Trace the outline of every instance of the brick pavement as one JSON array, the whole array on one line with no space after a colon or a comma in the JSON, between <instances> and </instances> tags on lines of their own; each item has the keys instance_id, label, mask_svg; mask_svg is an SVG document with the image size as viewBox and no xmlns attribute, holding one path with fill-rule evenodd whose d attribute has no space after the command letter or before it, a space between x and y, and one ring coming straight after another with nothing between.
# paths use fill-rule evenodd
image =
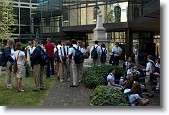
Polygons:
<instances>
[{"instance_id":1,"label":"brick pavement","mask_svg":"<svg viewBox=\"0 0 169 115\"><path fill-rule=\"evenodd\" d=\"M68 86L72 83L70 82L64 82L62 83L57 80L54 87L53 88L45 99L44 104L43 102L42 106L53 107L55 106L60 107L67 107L71 106L72 108L72 106L77 107L82 107L89 106L89 95L91 91L90 89L84 87L83 83L80 83L79 87L70 87Z\"/></svg>"}]
</instances>

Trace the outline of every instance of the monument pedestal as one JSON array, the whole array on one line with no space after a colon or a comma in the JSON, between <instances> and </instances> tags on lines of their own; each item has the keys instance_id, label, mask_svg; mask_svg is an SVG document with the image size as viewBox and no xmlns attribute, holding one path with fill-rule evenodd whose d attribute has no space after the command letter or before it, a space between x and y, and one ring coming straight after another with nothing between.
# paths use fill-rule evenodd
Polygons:
<instances>
[{"instance_id":1,"label":"monument pedestal","mask_svg":"<svg viewBox=\"0 0 169 115\"><path fill-rule=\"evenodd\" d=\"M97 16L97 21L96 28L94 28L93 32L94 30L94 35L91 45L94 45L94 42L97 41L98 41L98 42L100 46L103 42L108 50L108 42L109 42L106 37L105 34L106 30L103 26L102 21L102 16L103 15L99 14ZM109 52L108 53L109 55Z\"/></svg>"}]
</instances>

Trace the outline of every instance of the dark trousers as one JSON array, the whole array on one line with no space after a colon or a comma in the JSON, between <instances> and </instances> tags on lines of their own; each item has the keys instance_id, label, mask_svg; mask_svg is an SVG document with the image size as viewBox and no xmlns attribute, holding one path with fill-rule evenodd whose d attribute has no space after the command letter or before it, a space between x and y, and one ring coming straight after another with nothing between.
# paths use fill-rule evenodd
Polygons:
<instances>
[{"instance_id":1,"label":"dark trousers","mask_svg":"<svg viewBox=\"0 0 169 115\"><path fill-rule=\"evenodd\" d=\"M47 65L46 76L49 77L50 77L50 66L52 70L52 72L51 70L53 76L54 74L54 58L49 58L49 61Z\"/></svg>"},{"instance_id":2,"label":"dark trousers","mask_svg":"<svg viewBox=\"0 0 169 115\"><path fill-rule=\"evenodd\" d=\"M114 56L114 61L113 65L114 65L118 66L119 64L119 56Z\"/></svg>"}]
</instances>

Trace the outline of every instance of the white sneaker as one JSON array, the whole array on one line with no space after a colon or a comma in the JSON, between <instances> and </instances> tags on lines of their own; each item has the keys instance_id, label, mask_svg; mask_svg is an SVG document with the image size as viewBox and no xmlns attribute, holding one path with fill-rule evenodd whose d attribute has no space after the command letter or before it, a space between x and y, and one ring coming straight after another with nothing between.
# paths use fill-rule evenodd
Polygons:
<instances>
[{"instance_id":1,"label":"white sneaker","mask_svg":"<svg viewBox=\"0 0 169 115\"><path fill-rule=\"evenodd\" d=\"M155 90L159 90L159 88L157 86Z\"/></svg>"},{"instance_id":2,"label":"white sneaker","mask_svg":"<svg viewBox=\"0 0 169 115\"><path fill-rule=\"evenodd\" d=\"M145 87L145 85L140 84L141 89L144 89Z\"/></svg>"},{"instance_id":3,"label":"white sneaker","mask_svg":"<svg viewBox=\"0 0 169 115\"><path fill-rule=\"evenodd\" d=\"M12 89L12 85L11 84L7 84L7 88Z\"/></svg>"},{"instance_id":4,"label":"white sneaker","mask_svg":"<svg viewBox=\"0 0 169 115\"><path fill-rule=\"evenodd\" d=\"M60 82L63 83L65 81L62 79L60 79Z\"/></svg>"},{"instance_id":5,"label":"white sneaker","mask_svg":"<svg viewBox=\"0 0 169 115\"><path fill-rule=\"evenodd\" d=\"M70 82L70 79L68 77L67 81Z\"/></svg>"}]
</instances>

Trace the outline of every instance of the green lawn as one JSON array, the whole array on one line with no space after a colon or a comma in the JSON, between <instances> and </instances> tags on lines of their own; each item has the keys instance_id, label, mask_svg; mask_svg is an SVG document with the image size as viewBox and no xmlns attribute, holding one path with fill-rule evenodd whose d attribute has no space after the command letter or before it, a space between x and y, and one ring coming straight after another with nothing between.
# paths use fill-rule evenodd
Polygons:
<instances>
[{"instance_id":1,"label":"green lawn","mask_svg":"<svg viewBox=\"0 0 169 115\"><path fill-rule=\"evenodd\" d=\"M35 87L34 78L32 77L24 77L23 80L23 88L27 91L25 92L18 92L17 88L16 87L15 79L16 78L12 77L13 89L7 89L6 84L6 77L2 76L0 76L0 106L38 106L42 105L43 102L45 98L48 94L50 90L54 84L56 80L54 79L56 78L44 79L44 84L46 88L46 90L42 90L39 92L34 92L31 90Z\"/></svg>"}]
</instances>

